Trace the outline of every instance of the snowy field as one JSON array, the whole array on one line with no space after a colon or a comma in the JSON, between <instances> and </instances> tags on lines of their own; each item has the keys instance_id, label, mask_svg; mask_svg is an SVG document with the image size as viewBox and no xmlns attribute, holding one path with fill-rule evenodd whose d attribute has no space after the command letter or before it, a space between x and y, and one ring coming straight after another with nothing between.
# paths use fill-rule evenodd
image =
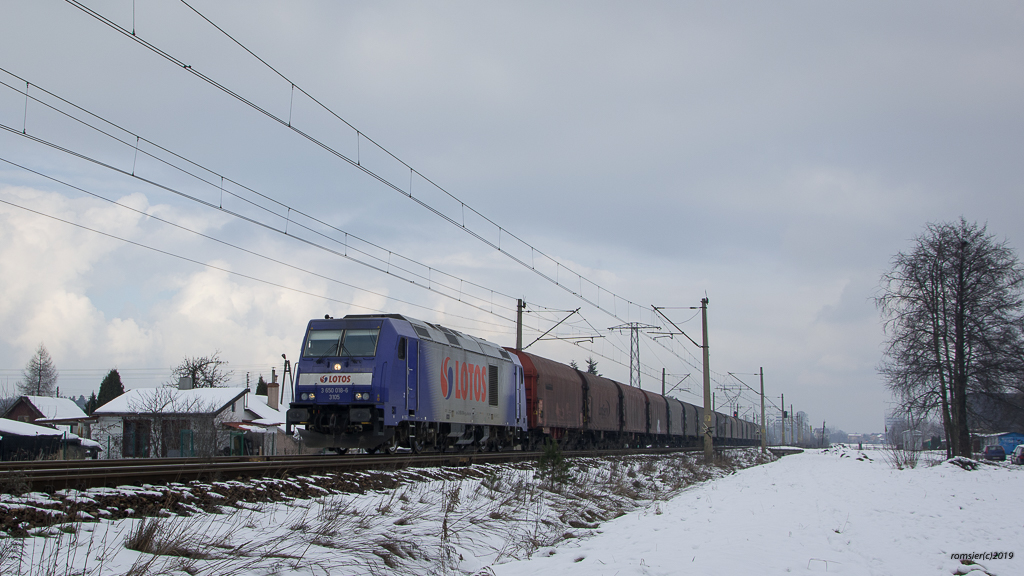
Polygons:
<instances>
[{"instance_id":1,"label":"snowy field","mask_svg":"<svg viewBox=\"0 0 1024 576\"><path fill-rule=\"evenodd\" d=\"M971 472L949 463L931 465L924 461L913 470L897 470L888 465L881 451L861 451L837 448L825 451L816 450L785 457L772 464L750 468L718 480L693 487L656 509L640 510L606 525L594 538L568 543L528 561L494 566L498 576L529 576L554 573L560 576L696 574L725 575L832 573L848 575L916 575L963 574L1024 575L1024 467L1002 463L982 464ZM1013 552L1013 559L984 560L969 566L951 558L951 554Z\"/></svg>"},{"instance_id":2,"label":"snowy field","mask_svg":"<svg viewBox=\"0 0 1024 576\"><path fill-rule=\"evenodd\" d=\"M480 466L469 469L424 469L393 472L394 489L353 492L324 491L307 497L232 503L213 513L194 508L193 513L69 523L31 530L28 538L0 538L0 574L62 575L149 574L211 575L332 574L600 575L705 574L961 574L1024 575L1024 510L1024 467L983 464L969 471L948 462L899 471L888 465L882 452L836 448L804 452L760 465L757 450L744 451L710 468L691 456L579 459L570 461L563 486L538 481L532 467L522 465ZM83 502L99 500L101 491L53 495L29 494L0 501L7 508L51 505L58 500ZM979 559L976 564L965 564L950 555L1012 551L1013 559ZM200 486L203 494L227 494L239 487L229 482Z\"/></svg>"}]
</instances>

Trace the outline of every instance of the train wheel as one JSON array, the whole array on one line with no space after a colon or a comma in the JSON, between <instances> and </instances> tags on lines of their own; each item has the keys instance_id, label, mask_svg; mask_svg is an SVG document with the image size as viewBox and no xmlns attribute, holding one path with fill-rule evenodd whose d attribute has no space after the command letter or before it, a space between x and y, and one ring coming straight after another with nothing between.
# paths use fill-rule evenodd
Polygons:
<instances>
[{"instance_id":1,"label":"train wheel","mask_svg":"<svg viewBox=\"0 0 1024 576\"><path fill-rule=\"evenodd\" d=\"M385 454L392 455L396 454L398 451L399 443L397 434L392 436L389 440L385 441L380 447L381 452Z\"/></svg>"},{"instance_id":2,"label":"train wheel","mask_svg":"<svg viewBox=\"0 0 1024 576\"><path fill-rule=\"evenodd\" d=\"M333 451L338 455L343 455L348 453L349 449L347 448L333 448Z\"/></svg>"}]
</instances>

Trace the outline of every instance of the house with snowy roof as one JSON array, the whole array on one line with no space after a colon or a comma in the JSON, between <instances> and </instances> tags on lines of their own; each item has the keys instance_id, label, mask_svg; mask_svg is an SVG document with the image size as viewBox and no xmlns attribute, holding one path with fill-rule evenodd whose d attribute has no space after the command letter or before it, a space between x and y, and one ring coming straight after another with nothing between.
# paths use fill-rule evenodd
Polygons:
<instances>
[{"instance_id":1,"label":"house with snowy roof","mask_svg":"<svg viewBox=\"0 0 1024 576\"><path fill-rule=\"evenodd\" d=\"M3 418L24 422L52 426L59 430L82 436L88 436L85 423L88 417L72 399L41 396L22 396L3 414Z\"/></svg>"},{"instance_id":2,"label":"house with snowy roof","mask_svg":"<svg viewBox=\"0 0 1024 576\"><path fill-rule=\"evenodd\" d=\"M108 458L189 457L207 457L230 454L231 431L222 424L245 420L247 388L191 388L190 384L178 387L139 388L130 390L93 411L92 437L104 450L104 456Z\"/></svg>"},{"instance_id":3,"label":"house with snowy roof","mask_svg":"<svg viewBox=\"0 0 1024 576\"><path fill-rule=\"evenodd\" d=\"M130 390L95 410L92 415L92 437L103 449L105 458L194 457L207 457L229 455L262 455L293 454L305 451L297 440L285 432L285 415L279 408L277 387L271 387L269 396L251 395L249 388L191 388L188 382L184 381L177 387L141 388Z\"/></svg>"}]
</instances>

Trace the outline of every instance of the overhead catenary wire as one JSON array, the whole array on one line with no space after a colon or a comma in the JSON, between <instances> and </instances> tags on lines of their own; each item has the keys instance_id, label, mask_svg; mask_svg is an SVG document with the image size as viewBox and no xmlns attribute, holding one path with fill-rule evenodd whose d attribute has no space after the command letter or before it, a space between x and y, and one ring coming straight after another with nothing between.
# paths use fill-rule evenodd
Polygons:
<instances>
[{"instance_id":1,"label":"overhead catenary wire","mask_svg":"<svg viewBox=\"0 0 1024 576\"><path fill-rule=\"evenodd\" d=\"M193 7L185 3L190 9L288 83L291 88L300 92L332 116L356 132L357 138L366 139L410 172L410 187L408 191L335 148L299 129L289 120L282 118L222 84L166 51L76 0L65 1L107 26L226 94L316 145L402 195L524 267L587 303L621 321L629 322L628 313L623 319L613 305L617 299L632 307L642 308L637 304L616 294L565 266L555 259L506 229L403 161L394 154L367 136L297 84L257 55ZM412 195L411 179L414 174L459 204L463 210L468 209L497 230L499 241L495 242L422 199ZM500 238L503 233L529 248L533 262L529 263L500 246ZM559 280L558 273L562 268L575 275L581 288L579 292ZM555 266L555 276L536 268L535 255L540 255ZM596 301L583 294L582 285L584 280L598 292ZM612 297L613 309L600 305L600 294L602 290Z\"/></svg>"},{"instance_id":2,"label":"overhead catenary wire","mask_svg":"<svg viewBox=\"0 0 1024 576\"><path fill-rule=\"evenodd\" d=\"M218 184L144 150L143 154L167 166L215 188L224 194L224 181L232 183L286 210L285 214L280 214L228 190L228 194L258 209L285 220L286 226L283 230L274 225L259 221L224 207L222 202L215 204L173 188L161 185L135 173L134 162L131 172L97 160L85 154L76 152L34 135L18 131L2 123L0 127L50 147L166 190L189 200L276 232L381 272L410 282L436 293L451 297L451 295L434 288L435 284L453 293L459 293L459 302L465 295L464 286L468 285L511 301L516 298L496 290L442 271L390 250L336 227L222 175L217 172L138 135L56 94L37 87L42 92L108 125L134 137L135 142L124 140L33 96L32 100L121 144L134 149L134 155L139 153L138 141L142 141L220 179ZM289 222L345 249L340 252L287 232ZM291 216L292 212L345 236L345 243L295 221ZM354 239L383 252L387 252L387 260L352 246L349 239ZM428 272L425 276L391 262L391 255L424 268ZM432 271L457 281L461 285L457 288L434 278ZM511 306L493 302L493 298L488 302L491 307L501 308L509 312L515 311ZM354 256L350 252L362 255L383 265L366 262ZM2 72L20 80L20 76L0 67ZM0 80L1 85L13 90L18 89ZM407 275L398 274L392 270L404 271ZM468 296L478 300L483 300L478 296Z\"/></svg>"},{"instance_id":3,"label":"overhead catenary wire","mask_svg":"<svg viewBox=\"0 0 1024 576\"><path fill-rule=\"evenodd\" d=\"M56 221L141 248L204 267L249 280L293 292L382 314L388 311L374 308L311 292L264 279L200 261L195 259L128 239L43 212L5 200L0 199L0 203Z\"/></svg>"},{"instance_id":4,"label":"overhead catenary wire","mask_svg":"<svg viewBox=\"0 0 1024 576\"><path fill-rule=\"evenodd\" d=\"M158 253L194 264L236 276L282 289L374 312L384 313L384 311L299 289L228 269L138 242L112 234L14 203L0 198L0 203L19 209L100 235Z\"/></svg>"},{"instance_id":5,"label":"overhead catenary wire","mask_svg":"<svg viewBox=\"0 0 1024 576\"><path fill-rule=\"evenodd\" d=\"M197 202L206 206L220 210L233 216L239 217L245 220L250 221L267 229L267 224L261 222L255 221L248 217L243 215L234 213L231 211L194 197L192 197L181 192L164 186L160 183L143 177L137 174L132 174L115 166L101 162L86 155L69 150L55 145L55 143L36 136L32 134L22 134L25 136L41 144L62 152L96 164L142 181L167 191ZM23 166L17 165L20 168L27 169L27 170L43 177L47 177L81 192L95 196L109 202L116 203L116 202L100 197L102 196L95 195L78 187L76 187L69 183L49 176L37 171L29 169ZM54 97L67 102L67 104L80 110L85 113L95 117L99 120L108 123L130 134L134 133L114 124L109 121L97 116L90 112L79 107L72 102L55 94L50 94ZM79 122L83 122L81 120L53 108L45 102L40 101L38 98L33 97L32 99L47 107L52 109L61 114ZM628 366L623 363L606 356L595 353L591 350L590 352L604 359L619 365ZM93 127L94 129L125 144L123 145L131 146L131 142L127 142L101 130ZM554 308L537 304L531 304L544 309L544 311L554 313L559 312L559 308ZM584 319L586 323L590 328L593 334L598 332L591 322ZM612 347L616 349L616 352L625 355L623 348L619 347L612 343ZM654 373L653 369L646 366L645 374L649 376L653 375ZM483 312L490 312L463 300L459 300L463 303L478 308ZM163 159L151 155L144 151L142 153L164 163ZM187 162L191 163L191 161L177 155L171 151L167 151L168 153L176 156ZM460 317L473 322L487 324L489 324L475 319ZM393 299L412 305L417 306L418 304L394 298ZM197 166L214 174L217 172L196 164ZM291 236L289 237L309 244L307 240ZM381 272L386 272L384 269L378 268L378 266L372 266L370 267ZM147 142L156 147L163 149L154 143L142 138L142 140ZM327 249L329 251L337 255L345 256L344 255L333 250ZM223 243L241 250L245 250L244 248L231 245L227 243ZM206 236L209 239L220 242L212 237ZM356 289L366 290L354 286L348 285ZM172 164L169 165L172 167L180 169L180 168ZM8 127L0 125L0 127L7 129L10 131ZM340 284L347 285L349 284L338 281ZM447 315L459 317L459 316L446 313ZM537 331L539 332L544 331L538 327ZM309 272L302 269L299 270L302 272ZM153 216L146 214L148 218ZM366 308L366 310L372 310L372 308ZM193 174L186 172L191 175L198 177ZM204 181L210 182L200 177ZM275 230L277 229L270 228L270 230ZM86 123L85 125L92 127ZM316 275L320 277L324 275ZM418 307L426 307L421 305ZM441 295L446 295L441 292ZM382 311L374 311L377 312L384 312ZM278 263L284 263L279 261L278 261ZM328 279L333 281L335 279ZM11 76L15 76L12 73ZM2 81L0 84L4 84ZM229 191L228 194L232 194ZM282 206L286 206L283 203Z\"/></svg>"},{"instance_id":6,"label":"overhead catenary wire","mask_svg":"<svg viewBox=\"0 0 1024 576\"><path fill-rule=\"evenodd\" d=\"M63 181L54 177L26 167L0 156L0 161L60 184L109 203L186 232L290 269L307 274L359 291L424 310L436 311L432 308L354 285L331 277L321 273L306 269L243 247L195 230L160 217L102 196L86 189ZM482 324L494 326L507 327L507 324L497 324L473 318L452 313L445 313L449 316ZM482 311L488 311L478 308Z\"/></svg>"}]
</instances>

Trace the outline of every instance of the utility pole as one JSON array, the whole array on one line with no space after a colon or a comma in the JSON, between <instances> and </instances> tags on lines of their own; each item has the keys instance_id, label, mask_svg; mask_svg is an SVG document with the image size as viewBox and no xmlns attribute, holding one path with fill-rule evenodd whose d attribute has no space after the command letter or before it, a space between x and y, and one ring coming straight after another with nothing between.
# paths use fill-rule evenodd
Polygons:
<instances>
[{"instance_id":1,"label":"utility pole","mask_svg":"<svg viewBox=\"0 0 1024 576\"><path fill-rule=\"evenodd\" d=\"M285 390L288 389L289 393L289 401L294 400L294 378L292 373L290 361L286 358L286 354L282 353L282 357L284 360L284 370L282 376L282 384L280 388L279 406L285 406ZM285 386L286 380L289 384L289 386Z\"/></svg>"},{"instance_id":2,"label":"utility pole","mask_svg":"<svg viewBox=\"0 0 1024 576\"><path fill-rule=\"evenodd\" d=\"M792 443L796 444L797 442L795 424L795 414L792 403L791 403L789 412L790 416L790 438Z\"/></svg>"},{"instance_id":3,"label":"utility pole","mask_svg":"<svg viewBox=\"0 0 1024 576\"><path fill-rule=\"evenodd\" d=\"M781 406L780 410L782 414L781 427L781 433L782 439L781 445L786 445L786 413L784 399L784 394L781 394Z\"/></svg>"},{"instance_id":4,"label":"utility pole","mask_svg":"<svg viewBox=\"0 0 1024 576\"><path fill-rule=\"evenodd\" d=\"M822 436L822 447L825 448L827 447L826 436L826 431L825 422L823 419Z\"/></svg>"},{"instance_id":5,"label":"utility pole","mask_svg":"<svg viewBox=\"0 0 1024 576\"><path fill-rule=\"evenodd\" d=\"M708 464L712 463L713 459L712 416L712 410L711 405L712 397L710 379L709 356L707 318L707 305L709 301L707 297L701 299L702 325L703 372L704 416L704 450L705 462Z\"/></svg>"},{"instance_id":6,"label":"utility pole","mask_svg":"<svg viewBox=\"0 0 1024 576\"><path fill-rule=\"evenodd\" d=\"M662 375L662 396L664 397L666 390L666 370L663 366Z\"/></svg>"},{"instance_id":7,"label":"utility pole","mask_svg":"<svg viewBox=\"0 0 1024 576\"><path fill-rule=\"evenodd\" d=\"M522 316L525 303L523 299L518 299L517 304L517 317L516 348L517 352L522 350Z\"/></svg>"},{"instance_id":8,"label":"utility pole","mask_svg":"<svg viewBox=\"0 0 1024 576\"><path fill-rule=\"evenodd\" d=\"M764 380L763 375L763 366L760 369L760 384L761 406L761 417L760 415L761 423L761 442L762 454L766 453L767 439L766 435L765 412Z\"/></svg>"}]
</instances>

